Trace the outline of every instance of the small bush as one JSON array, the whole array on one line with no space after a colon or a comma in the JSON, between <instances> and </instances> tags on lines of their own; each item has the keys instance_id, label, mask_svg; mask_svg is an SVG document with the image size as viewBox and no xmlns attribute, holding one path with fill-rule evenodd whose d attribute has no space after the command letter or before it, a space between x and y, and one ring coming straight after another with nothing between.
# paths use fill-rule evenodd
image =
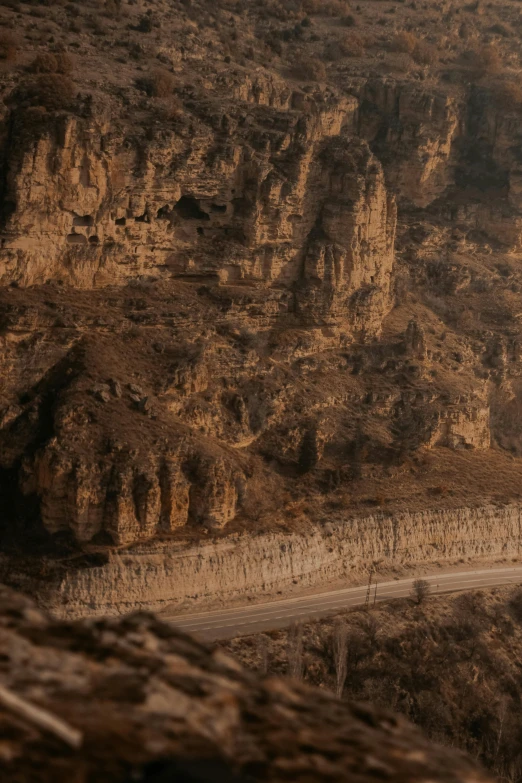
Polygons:
<instances>
[{"instance_id":1,"label":"small bush","mask_svg":"<svg viewBox=\"0 0 522 783\"><path fill-rule=\"evenodd\" d=\"M498 48L493 44L489 44L478 48L470 52L465 53L465 57L469 62L476 78L482 78L487 75L491 76L500 73L502 66L502 62Z\"/></svg>"},{"instance_id":2,"label":"small bush","mask_svg":"<svg viewBox=\"0 0 522 783\"><path fill-rule=\"evenodd\" d=\"M136 31L144 33L148 33L152 32L154 25L153 20L151 15L143 15L140 19L136 27Z\"/></svg>"},{"instance_id":3,"label":"small bush","mask_svg":"<svg viewBox=\"0 0 522 783\"><path fill-rule=\"evenodd\" d=\"M496 84L493 89L494 100L499 107L505 110L511 110L520 108L522 105L522 84L512 81L507 81Z\"/></svg>"},{"instance_id":4,"label":"small bush","mask_svg":"<svg viewBox=\"0 0 522 783\"><path fill-rule=\"evenodd\" d=\"M173 95L174 84L174 80L172 76L168 71L158 68L151 72L148 76L139 78L136 82L136 87L146 93L148 97L166 99Z\"/></svg>"},{"instance_id":5,"label":"small bush","mask_svg":"<svg viewBox=\"0 0 522 783\"><path fill-rule=\"evenodd\" d=\"M165 98L172 95L174 87L174 78L170 72L160 68L158 68L152 72L149 78L149 93L152 97L161 98Z\"/></svg>"},{"instance_id":6,"label":"small bush","mask_svg":"<svg viewBox=\"0 0 522 783\"><path fill-rule=\"evenodd\" d=\"M411 592L411 597L415 600L417 604L421 604L425 600L429 594L431 588L430 583L422 579L418 579L413 582Z\"/></svg>"},{"instance_id":7,"label":"small bush","mask_svg":"<svg viewBox=\"0 0 522 783\"><path fill-rule=\"evenodd\" d=\"M67 74L71 72L73 66L71 58L64 52L54 53L46 52L38 54L31 64L30 69L33 73L42 74Z\"/></svg>"},{"instance_id":8,"label":"small bush","mask_svg":"<svg viewBox=\"0 0 522 783\"><path fill-rule=\"evenodd\" d=\"M503 37L509 37L512 35L512 31L505 25L501 23L496 23L489 28L489 32L499 35Z\"/></svg>"},{"instance_id":9,"label":"small bush","mask_svg":"<svg viewBox=\"0 0 522 783\"><path fill-rule=\"evenodd\" d=\"M16 59L18 48L17 39L11 34L7 32L0 32L0 60L6 62L12 62Z\"/></svg>"},{"instance_id":10,"label":"small bush","mask_svg":"<svg viewBox=\"0 0 522 783\"><path fill-rule=\"evenodd\" d=\"M294 71L295 77L303 80L314 81L324 81L326 77L326 69L324 64L316 58L309 58L302 61L295 66Z\"/></svg>"},{"instance_id":11,"label":"small bush","mask_svg":"<svg viewBox=\"0 0 522 783\"><path fill-rule=\"evenodd\" d=\"M344 0L303 0L303 10L309 14L322 15L336 17L340 17L345 15L350 11L349 3Z\"/></svg>"},{"instance_id":12,"label":"small bush","mask_svg":"<svg viewBox=\"0 0 522 783\"><path fill-rule=\"evenodd\" d=\"M436 48L430 45L424 41L420 41L414 34L406 31L402 31L396 35L393 44L393 49L398 52L410 55L416 63L428 65L433 63L437 60L438 54Z\"/></svg>"},{"instance_id":13,"label":"small bush","mask_svg":"<svg viewBox=\"0 0 522 783\"><path fill-rule=\"evenodd\" d=\"M414 34L404 31L402 31L395 36L393 43L393 49L398 52L406 53L412 55L418 44L418 40Z\"/></svg>"},{"instance_id":14,"label":"small bush","mask_svg":"<svg viewBox=\"0 0 522 783\"><path fill-rule=\"evenodd\" d=\"M69 77L59 74L47 74L39 77L38 79L23 86L16 96L19 103L28 107L42 107L48 111L53 111L70 109L74 101L75 95L75 89L74 84Z\"/></svg>"},{"instance_id":15,"label":"small bush","mask_svg":"<svg viewBox=\"0 0 522 783\"><path fill-rule=\"evenodd\" d=\"M341 24L346 27L353 27L357 25L357 21L356 17L351 14L348 14L341 18Z\"/></svg>"},{"instance_id":16,"label":"small bush","mask_svg":"<svg viewBox=\"0 0 522 783\"><path fill-rule=\"evenodd\" d=\"M262 0L260 11L263 17L273 17L279 19L277 20L286 21L292 19L297 19L305 10L298 0L288 0L284 4L279 1L281 0Z\"/></svg>"},{"instance_id":17,"label":"small bush","mask_svg":"<svg viewBox=\"0 0 522 783\"><path fill-rule=\"evenodd\" d=\"M411 70L412 64L412 59L410 55L402 52L399 52L386 59L386 66L391 71L401 73L407 73Z\"/></svg>"},{"instance_id":18,"label":"small bush","mask_svg":"<svg viewBox=\"0 0 522 783\"><path fill-rule=\"evenodd\" d=\"M177 96L171 95L165 98L160 98L156 100L155 108L160 118L167 121L181 118L183 114L183 107Z\"/></svg>"},{"instance_id":19,"label":"small bush","mask_svg":"<svg viewBox=\"0 0 522 783\"><path fill-rule=\"evenodd\" d=\"M359 35L353 34L349 34L342 38L331 41L326 46L324 55L326 59L333 61L346 57L360 57L364 55L365 51L364 41Z\"/></svg>"},{"instance_id":20,"label":"small bush","mask_svg":"<svg viewBox=\"0 0 522 783\"><path fill-rule=\"evenodd\" d=\"M412 53L412 58L417 64L430 65L434 64L438 58L438 53L435 47L423 41L417 42L417 44Z\"/></svg>"},{"instance_id":21,"label":"small bush","mask_svg":"<svg viewBox=\"0 0 522 783\"><path fill-rule=\"evenodd\" d=\"M509 601L509 605L511 612L513 616L517 622L522 623L522 588L517 588L512 594Z\"/></svg>"}]
</instances>

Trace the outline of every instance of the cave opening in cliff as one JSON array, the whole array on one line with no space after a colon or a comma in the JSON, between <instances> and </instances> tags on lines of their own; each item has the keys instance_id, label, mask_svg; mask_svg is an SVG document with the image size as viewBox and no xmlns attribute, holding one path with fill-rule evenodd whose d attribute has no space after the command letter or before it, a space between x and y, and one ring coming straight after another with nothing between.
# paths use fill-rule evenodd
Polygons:
<instances>
[{"instance_id":1,"label":"cave opening in cliff","mask_svg":"<svg viewBox=\"0 0 522 783\"><path fill-rule=\"evenodd\" d=\"M181 218L188 220L210 220L209 214L201 210L198 200L192 197L186 196L182 196L176 204L174 209Z\"/></svg>"},{"instance_id":2,"label":"cave opening in cliff","mask_svg":"<svg viewBox=\"0 0 522 783\"><path fill-rule=\"evenodd\" d=\"M73 220L73 226L88 227L92 227L94 224L94 219L92 215L81 215L75 214Z\"/></svg>"}]
</instances>

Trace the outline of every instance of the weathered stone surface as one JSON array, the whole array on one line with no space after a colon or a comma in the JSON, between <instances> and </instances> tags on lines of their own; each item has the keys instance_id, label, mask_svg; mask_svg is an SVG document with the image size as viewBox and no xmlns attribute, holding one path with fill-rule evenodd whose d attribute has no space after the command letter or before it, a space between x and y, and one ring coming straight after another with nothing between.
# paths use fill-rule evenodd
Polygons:
<instances>
[{"instance_id":1,"label":"weathered stone surface","mask_svg":"<svg viewBox=\"0 0 522 783\"><path fill-rule=\"evenodd\" d=\"M77 67L67 74L40 74L41 64L63 53L60 35L74 35L73 4L47 6L54 41L39 40L32 12L4 5L5 29L23 26L27 48L0 73L0 508L0 548L32 575L44 555L64 564L141 547L191 545L199 539L219 548L229 533L250 537L322 529L333 520L366 520L374 507L390 516L519 502L522 449L522 329L520 105L510 74L480 74L466 38L447 38L458 9L445 9L441 45L453 63L434 53L419 8L398 4L386 25L361 9L361 55L353 56L355 39L338 20L301 5L192 1L175 7L160 2L146 15L140 3L125 3L120 15L105 7L105 27L89 16L73 44ZM493 20L476 14L485 41L492 35L513 67L515 39L493 33ZM396 51L395 34L414 19L415 57ZM452 539L465 556L480 556L463 526ZM361 531L353 547L362 561L372 553ZM403 70L392 67L396 54L403 54ZM416 550L422 562L439 555ZM508 13L491 5L486 14Z\"/></svg>"},{"instance_id":2,"label":"weathered stone surface","mask_svg":"<svg viewBox=\"0 0 522 783\"><path fill-rule=\"evenodd\" d=\"M388 514L378 513L351 519L333 518L324 526L309 525L299 534L266 533L253 536L231 536L221 541L200 542L196 545L158 543L111 555L106 563L65 572L48 567L39 575L27 573L4 557L0 562L0 577L32 593L57 616L116 615L143 608L175 612L196 606L217 606L240 600L301 590L353 579L356 583L367 578L367 563L377 563L382 573L392 568L466 561L479 563L517 557L519 553L522 510L519 504L504 507L457 508L449 510Z\"/></svg>"}]
</instances>

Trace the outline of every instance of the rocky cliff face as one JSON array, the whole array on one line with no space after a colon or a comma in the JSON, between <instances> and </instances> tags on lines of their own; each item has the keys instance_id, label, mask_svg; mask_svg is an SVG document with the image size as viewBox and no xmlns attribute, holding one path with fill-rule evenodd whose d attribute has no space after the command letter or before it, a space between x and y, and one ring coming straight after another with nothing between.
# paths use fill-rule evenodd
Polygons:
<instances>
[{"instance_id":1,"label":"rocky cliff face","mask_svg":"<svg viewBox=\"0 0 522 783\"><path fill-rule=\"evenodd\" d=\"M0 636L2 647L2 687L0 691L0 722L3 738L0 768L6 779L36 783L99 780L113 783L131 780L159 783L163 780L200 781L304 780L377 781L385 774L390 781L406 783L428 779L442 783L484 783L488 778L466 755L429 743L416 728L389 712L338 700L327 692L280 678L259 679L220 650L211 650L149 615L136 615L120 621L106 620L73 624L53 622L22 597L3 591L0 597Z\"/></svg>"},{"instance_id":2,"label":"rocky cliff face","mask_svg":"<svg viewBox=\"0 0 522 783\"><path fill-rule=\"evenodd\" d=\"M28 572L26 563L22 566L5 557L0 562L0 578L33 595L56 616L70 618L124 614L138 609L167 610L172 614L196 607L215 606L267 596L275 596L330 584L366 581L369 563L384 574L390 569L420 565L516 560L520 555L522 512L519 504L502 508L492 506L388 515L377 514L351 519L332 518L327 524L310 526L298 534L266 533L253 536L235 535L220 541L183 545L167 542L144 545L124 554L115 553L69 569L46 562Z\"/></svg>"},{"instance_id":3,"label":"rocky cliff face","mask_svg":"<svg viewBox=\"0 0 522 783\"><path fill-rule=\"evenodd\" d=\"M45 46L27 24L28 47L2 70L0 308L0 496L3 510L1 545L9 557L110 558L117 548L211 539L218 548L227 533L251 536L255 531L295 533L311 524L319 529L338 515L367 521L374 507L388 514L467 507L518 500L522 449L521 406L520 140L518 98L506 102L507 76L478 75L476 60L453 38L454 68L445 70L422 35L407 71L376 72L367 65L412 40L399 36L406 11L400 8L389 31L362 12L358 24L375 36L358 59L338 32L345 23L334 2L320 14L308 3L277 10L271 4L201 2L147 11L138 3L124 7L125 23L106 7L107 32L100 31L89 16L78 41L68 6L48 10L56 37ZM72 77L59 27L74 36L66 45L76 52ZM373 556L360 523L357 557ZM251 48L241 54L233 41L248 41ZM15 24L14 11L5 8L6 26ZM464 528L459 546L470 553Z\"/></svg>"},{"instance_id":4,"label":"rocky cliff face","mask_svg":"<svg viewBox=\"0 0 522 783\"><path fill-rule=\"evenodd\" d=\"M317 102L310 100L304 112L274 110L254 103L246 123L242 104L229 106L216 129L214 116L193 117L189 127L159 128L147 140L131 137L128 130L91 118L59 116L24 133L27 114L14 115L11 140L6 149L5 200L13 206L4 226L1 282L27 286L56 280L82 288L125 283L145 275L161 278L211 277L217 282L258 282L290 288L299 282L302 286L297 305L301 316L352 323L358 332L376 334L389 307L396 221L394 197L387 192L381 165L364 142L355 136L352 122L357 102L321 95ZM368 300L351 309L349 302L364 298Z\"/></svg>"}]
</instances>

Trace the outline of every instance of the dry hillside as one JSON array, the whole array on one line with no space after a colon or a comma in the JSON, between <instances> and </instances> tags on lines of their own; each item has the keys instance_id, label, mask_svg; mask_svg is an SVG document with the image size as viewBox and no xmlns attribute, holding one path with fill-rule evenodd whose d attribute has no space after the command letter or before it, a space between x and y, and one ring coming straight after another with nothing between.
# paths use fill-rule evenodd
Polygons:
<instances>
[{"instance_id":1,"label":"dry hillside","mask_svg":"<svg viewBox=\"0 0 522 783\"><path fill-rule=\"evenodd\" d=\"M264 674L291 674L349 699L364 700L403 713L430 737L444 745L461 748L479 760L501 780L516 783L522 779L520 712L522 689L522 590L502 588L447 597L429 597L419 605L413 598L394 601L372 608L369 612L359 610L291 629L237 639L222 645L227 653L232 654L248 667Z\"/></svg>"},{"instance_id":2,"label":"dry hillside","mask_svg":"<svg viewBox=\"0 0 522 783\"><path fill-rule=\"evenodd\" d=\"M0 6L0 218L0 496L3 552L96 556L120 546L265 530L299 531L305 525L378 512L476 506L519 500L522 459L522 271L520 8L517 2L426 2L274 0L26 2L8 1Z\"/></svg>"}]
</instances>

